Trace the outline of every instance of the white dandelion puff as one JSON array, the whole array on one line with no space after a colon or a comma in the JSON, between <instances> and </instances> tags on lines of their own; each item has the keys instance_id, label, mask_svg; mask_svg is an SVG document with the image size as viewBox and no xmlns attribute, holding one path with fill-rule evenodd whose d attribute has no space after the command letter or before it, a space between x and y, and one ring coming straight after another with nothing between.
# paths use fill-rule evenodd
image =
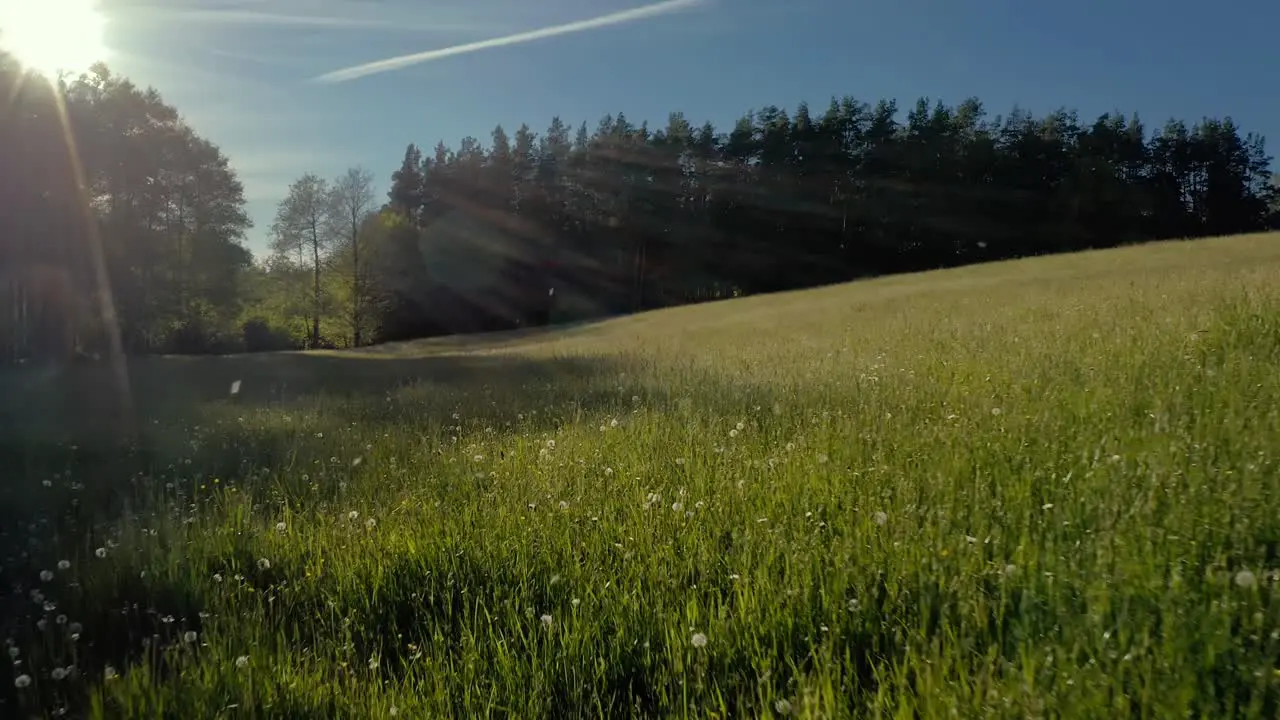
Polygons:
<instances>
[{"instance_id":1,"label":"white dandelion puff","mask_svg":"<svg viewBox=\"0 0 1280 720\"><path fill-rule=\"evenodd\" d=\"M248 656L244 655L236 657L235 664L236 668L242 669L248 666L250 660Z\"/></svg>"},{"instance_id":2,"label":"white dandelion puff","mask_svg":"<svg viewBox=\"0 0 1280 720\"><path fill-rule=\"evenodd\" d=\"M115 668L110 665L106 665L103 670L104 680L112 680L117 678L118 674Z\"/></svg>"},{"instance_id":3,"label":"white dandelion puff","mask_svg":"<svg viewBox=\"0 0 1280 720\"><path fill-rule=\"evenodd\" d=\"M63 559L65 560L60 560L57 564L57 568L64 571L70 569L71 565L70 561Z\"/></svg>"},{"instance_id":4,"label":"white dandelion puff","mask_svg":"<svg viewBox=\"0 0 1280 720\"><path fill-rule=\"evenodd\" d=\"M19 674L14 680L14 686L19 689L23 689L29 687L31 684L32 680L30 676L25 674Z\"/></svg>"},{"instance_id":5,"label":"white dandelion puff","mask_svg":"<svg viewBox=\"0 0 1280 720\"><path fill-rule=\"evenodd\" d=\"M236 395L240 392L241 384L241 380L236 380L231 383L230 388L230 395Z\"/></svg>"},{"instance_id":6,"label":"white dandelion puff","mask_svg":"<svg viewBox=\"0 0 1280 720\"><path fill-rule=\"evenodd\" d=\"M1258 582L1254 573L1247 569L1241 569L1234 577L1234 581L1237 586L1246 589L1255 587Z\"/></svg>"},{"instance_id":7,"label":"white dandelion puff","mask_svg":"<svg viewBox=\"0 0 1280 720\"><path fill-rule=\"evenodd\" d=\"M65 669L61 667L56 667L51 672L51 678L56 681L61 681L67 677L67 673Z\"/></svg>"},{"instance_id":8,"label":"white dandelion puff","mask_svg":"<svg viewBox=\"0 0 1280 720\"><path fill-rule=\"evenodd\" d=\"M776 701L774 706L777 713L784 716L789 715L792 710L792 705L787 699L781 699Z\"/></svg>"},{"instance_id":9,"label":"white dandelion puff","mask_svg":"<svg viewBox=\"0 0 1280 720\"><path fill-rule=\"evenodd\" d=\"M745 430L745 424L742 422L738 422L736 426L736 429L741 432Z\"/></svg>"},{"instance_id":10,"label":"white dandelion puff","mask_svg":"<svg viewBox=\"0 0 1280 720\"><path fill-rule=\"evenodd\" d=\"M100 547L95 550L95 556L100 559L104 559L107 555L107 551L105 547Z\"/></svg>"},{"instance_id":11,"label":"white dandelion puff","mask_svg":"<svg viewBox=\"0 0 1280 720\"><path fill-rule=\"evenodd\" d=\"M48 582L52 581L54 576L52 572L47 570L42 570L40 573L40 580L43 582Z\"/></svg>"},{"instance_id":12,"label":"white dandelion puff","mask_svg":"<svg viewBox=\"0 0 1280 720\"><path fill-rule=\"evenodd\" d=\"M559 502L559 508L562 510L568 510L569 508L569 503L563 500Z\"/></svg>"},{"instance_id":13,"label":"white dandelion puff","mask_svg":"<svg viewBox=\"0 0 1280 720\"><path fill-rule=\"evenodd\" d=\"M372 518L368 518L365 522L366 529L371 530L375 529L377 524L376 519Z\"/></svg>"},{"instance_id":14,"label":"white dandelion puff","mask_svg":"<svg viewBox=\"0 0 1280 720\"><path fill-rule=\"evenodd\" d=\"M279 532L283 533L287 530L287 526L285 522L281 521L276 524L275 529Z\"/></svg>"},{"instance_id":15,"label":"white dandelion puff","mask_svg":"<svg viewBox=\"0 0 1280 720\"><path fill-rule=\"evenodd\" d=\"M888 514L882 511L878 511L873 515L873 519L876 524L880 526L884 526L887 522L888 518Z\"/></svg>"},{"instance_id":16,"label":"white dandelion puff","mask_svg":"<svg viewBox=\"0 0 1280 720\"><path fill-rule=\"evenodd\" d=\"M684 506L681 502L677 501L672 504L671 508L675 512L679 512L683 511Z\"/></svg>"},{"instance_id":17,"label":"white dandelion puff","mask_svg":"<svg viewBox=\"0 0 1280 720\"><path fill-rule=\"evenodd\" d=\"M708 637L704 634L699 632L693 634L691 637L691 643L694 648L704 648L708 643Z\"/></svg>"},{"instance_id":18,"label":"white dandelion puff","mask_svg":"<svg viewBox=\"0 0 1280 720\"><path fill-rule=\"evenodd\" d=\"M348 520L354 522L359 518L359 512L354 510L347 513Z\"/></svg>"},{"instance_id":19,"label":"white dandelion puff","mask_svg":"<svg viewBox=\"0 0 1280 720\"><path fill-rule=\"evenodd\" d=\"M729 437L732 438L736 438L739 432L737 429L731 429L729 432Z\"/></svg>"},{"instance_id":20,"label":"white dandelion puff","mask_svg":"<svg viewBox=\"0 0 1280 720\"><path fill-rule=\"evenodd\" d=\"M189 644L195 643L198 637L197 632L193 631L188 631L184 633L183 641Z\"/></svg>"},{"instance_id":21,"label":"white dandelion puff","mask_svg":"<svg viewBox=\"0 0 1280 720\"><path fill-rule=\"evenodd\" d=\"M266 570L270 569L271 565L270 561L266 558L258 558L257 565L260 570Z\"/></svg>"},{"instance_id":22,"label":"white dandelion puff","mask_svg":"<svg viewBox=\"0 0 1280 720\"><path fill-rule=\"evenodd\" d=\"M549 614L543 614L540 618L541 623L546 627L550 627L554 621L553 617Z\"/></svg>"}]
</instances>

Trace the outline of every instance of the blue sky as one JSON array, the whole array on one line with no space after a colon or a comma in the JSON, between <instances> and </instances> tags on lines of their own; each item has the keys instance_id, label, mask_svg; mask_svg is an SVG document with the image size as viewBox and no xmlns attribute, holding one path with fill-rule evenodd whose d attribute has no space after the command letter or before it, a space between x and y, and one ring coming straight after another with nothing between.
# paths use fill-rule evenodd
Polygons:
<instances>
[{"instance_id":1,"label":"blue sky","mask_svg":"<svg viewBox=\"0 0 1280 720\"><path fill-rule=\"evenodd\" d=\"M632 120L662 125L668 112L681 109L693 121L711 120L724 129L745 110L769 103L792 107L802 99L823 108L831 95L851 94L870 101L891 96L906 104L923 95L953 103L976 94L994 115L1018 103L1038 113L1066 104L1090 117L1108 110L1139 111L1150 127L1172 116L1192 120L1208 115L1231 115L1244 127L1280 142L1280 100L1275 73L1280 67L1280 1L1236 0L1228 13L1190 0L1078 0L1067 4L1027 0L687 0L665 14L447 57L339 82L316 82L319 75L388 58L462 45L643 7L642 0L103 0L111 67L142 85L155 85L201 134L222 146L243 180L255 225L248 244L261 252L274 210L291 180L308 171L332 177L350 165L363 165L378 176L380 198L409 141L428 147L472 135L486 142L499 122L511 132L523 121L541 133L555 113L572 125L622 111Z\"/></svg>"}]
</instances>

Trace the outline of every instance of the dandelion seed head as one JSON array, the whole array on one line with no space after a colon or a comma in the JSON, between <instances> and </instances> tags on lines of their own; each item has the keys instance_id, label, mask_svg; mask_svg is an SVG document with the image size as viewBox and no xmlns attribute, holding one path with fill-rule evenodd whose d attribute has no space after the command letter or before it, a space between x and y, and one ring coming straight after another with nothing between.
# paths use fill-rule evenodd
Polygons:
<instances>
[{"instance_id":1,"label":"dandelion seed head","mask_svg":"<svg viewBox=\"0 0 1280 720\"><path fill-rule=\"evenodd\" d=\"M1255 587L1258 582L1254 573L1247 569L1242 569L1235 574L1234 581L1237 586L1246 589Z\"/></svg>"},{"instance_id":2,"label":"dandelion seed head","mask_svg":"<svg viewBox=\"0 0 1280 720\"><path fill-rule=\"evenodd\" d=\"M60 560L57 564L57 568L64 571L70 569L71 565L70 561L63 559L65 560Z\"/></svg>"},{"instance_id":3,"label":"dandelion seed head","mask_svg":"<svg viewBox=\"0 0 1280 720\"><path fill-rule=\"evenodd\" d=\"M543 614L540 618L541 623L545 626L549 627L554 623L553 617L549 614Z\"/></svg>"},{"instance_id":4,"label":"dandelion seed head","mask_svg":"<svg viewBox=\"0 0 1280 720\"><path fill-rule=\"evenodd\" d=\"M191 644L196 642L198 636L197 632L193 631L188 631L184 633L183 638L184 642Z\"/></svg>"},{"instance_id":5,"label":"dandelion seed head","mask_svg":"<svg viewBox=\"0 0 1280 720\"><path fill-rule=\"evenodd\" d=\"M32 680L30 676L25 674L21 674L14 678L14 684L16 688L21 689L28 688L31 684Z\"/></svg>"},{"instance_id":6,"label":"dandelion seed head","mask_svg":"<svg viewBox=\"0 0 1280 720\"><path fill-rule=\"evenodd\" d=\"M65 669L61 667L56 667L51 672L51 678L56 681L61 681L67 677L67 673Z\"/></svg>"},{"instance_id":7,"label":"dandelion seed head","mask_svg":"<svg viewBox=\"0 0 1280 720\"><path fill-rule=\"evenodd\" d=\"M249 657L245 655L237 657L235 661L235 667L242 669L249 665Z\"/></svg>"},{"instance_id":8,"label":"dandelion seed head","mask_svg":"<svg viewBox=\"0 0 1280 720\"><path fill-rule=\"evenodd\" d=\"M281 521L276 524L275 529L279 532L283 533L287 530L287 526L285 522Z\"/></svg>"},{"instance_id":9,"label":"dandelion seed head","mask_svg":"<svg viewBox=\"0 0 1280 720\"><path fill-rule=\"evenodd\" d=\"M348 512L347 516L349 521L355 522L359 517L359 512L354 510Z\"/></svg>"},{"instance_id":10,"label":"dandelion seed head","mask_svg":"<svg viewBox=\"0 0 1280 720\"><path fill-rule=\"evenodd\" d=\"M776 712L780 715L788 715L791 713L792 709L791 703L785 699L779 699L774 705Z\"/></svg>"},{"instance_id":11,"label":"dandelion seed head","mask_svg":"<svg viewBox=\"0 0 1280 720\"><path fill-rule=\"evenodd\" d=\"M366 529L371 530L375 529L377 525L377 521L373 518L368 518L365 522Z\"/></svg>"},{"instance_id":12,"label":"dandelion seed head","mask_svg":"<svg viewBox=\"0 0 1280 720\"><path fill-rule=\"evenodd\" d=\"M118 674L115 668L110 665L106 665L103 670L104 680L112 680L117 678Z\"/></svg>"},{"instance_id":13,"label":"dandelion seed head","mask_svg":"<svg viewBox=\"0 0 1280 720\"><path fill-rule=\"evenodd\" d=\"M107 551L105 547L98 547L94 552L95 556L100 559L104 559L107 555Z\"/></svg>"},{"instance_id":14,"label":"dandelion seed head","mask_svg":"<svg viewBox=\"0 0 1280 720\"><path fill-rule=\"evenodd\" d=\"M54 576L52 572L47 570L42 570L39 575L42 582L48 582L52 581Z\"/></svg>"},{"instance_id":15,"label":"dandelion seed head","mask_svg":"<svg viewBox=\"0 0 1280 720\"><path fill-rule=\"evenodd\" d=\"M704 648L708 643L708 637L704 634L699 632L693 634L691 637L691 643L694 648Z\"/></svg>"},{"instance_id":16,"label":"dandelion seed head","mask_svg":"<svg viewBox=\"0 0 1280 720\"><path fill-rule=\"evenodd\" d=\"M258 558L257 565L260 570L266 570L270 569L271 565L270 561L266 557L262 558Z\"/></svg>"},{"instance_id":17,"label":"dandelion seed head","mask_svg":"<svg viewBox=\"0 0 1280 720\"><path fill-rule=\"evenodd\" d=\"M675 512L679 512L683 511L684 506L681 502L677 501L672 504L671 508Z\"/></svg>"},{"instance_id":18,"label":"dandelion seed head","mask_svg":"<svg viewBox=\"0 0 1280 720\"><path fill-rule=\"evenodd\" d=\"M884 526L887 522L888 518L888 514L882 511L878 511L873 514L873 519L876 524L880 526Z\"/></svg>"}]
</instances>

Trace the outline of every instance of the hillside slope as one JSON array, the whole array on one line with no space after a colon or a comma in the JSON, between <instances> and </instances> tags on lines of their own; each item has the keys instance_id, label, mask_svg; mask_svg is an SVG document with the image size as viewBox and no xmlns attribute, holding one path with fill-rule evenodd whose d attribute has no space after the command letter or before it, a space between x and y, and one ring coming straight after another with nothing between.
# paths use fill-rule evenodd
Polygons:
<instances>
[{"instance_id":1,"label":"hillside slope","mask_svg":"<svg viewBox=\"0 0 1280 720\"><path fill-rule=\"evenodd\" d=\"M441 339L349 352L133 360L127 390L139 423L131 451L91 440L117 435L100 424L119 388L100 368L77 368L51 382L28 382L0 449L12 479L0 485L0 526L5 588L0 627L24 661L0 700L33 713L68 705L110 716L208 716L230 705L253 717L637 716L758 717L1277 717L1280 709L1280 236L1258 235L1017 261L688 307L519 336Z\"/></svg>"}]
</instances>

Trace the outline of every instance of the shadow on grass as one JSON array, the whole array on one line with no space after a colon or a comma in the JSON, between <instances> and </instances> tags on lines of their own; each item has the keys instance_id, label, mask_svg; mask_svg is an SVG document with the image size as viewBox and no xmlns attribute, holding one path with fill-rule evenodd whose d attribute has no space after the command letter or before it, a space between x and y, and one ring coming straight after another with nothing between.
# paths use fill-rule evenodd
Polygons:
<instances>
[{"instance_id":1,"label":"shadow on grass","mask_svg":"<svg viewBox=\"0 0 1280 720\"><path fill-rule=\"evenodd\" d=\"M408 358L385 354L349 353L276 353L219 357L154 357L129 359L124 384L107 362L53 369L12 367L0 373L0 430L23 441L62 444L111 444L148 434L148 425L190 421L203 404L228 400L248 407L283 405L315 397L373 399L410 384L423 383L449 389L491 387L505 393L519 394L532 383L577 383L607 374L612 364L597 358L532 359L510 354L442 354Z\"/></svg>"}]
</instances>

